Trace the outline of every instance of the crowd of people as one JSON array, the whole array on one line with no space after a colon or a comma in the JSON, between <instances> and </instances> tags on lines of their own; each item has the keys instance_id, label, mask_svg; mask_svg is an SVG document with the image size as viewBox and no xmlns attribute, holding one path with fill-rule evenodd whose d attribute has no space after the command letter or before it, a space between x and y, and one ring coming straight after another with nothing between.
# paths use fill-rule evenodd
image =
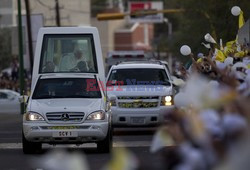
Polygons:
<instances>
[{"instance_id":1,"label":"crowd of people","mask_svg":"<svg viewBox=\"0 0 250 170\"><path fill-rule=\"evenodd\" d=\"M154 139L151 149L152 153L161 150L164 156L166 169L173 170L205 170L214 169L218 170L249 169L248 157L250 154L250 133L248 132L250 120L250 47L248 44L240 45L237 40L231 41L224 46L220 46L213 40L208 47L209 51L207 55L200 53L196 56L192 53L190 47L184 45L181 49L181 53L189 57L192 61L191 66L187 68L181 66L175 71L176 77L184 81L176 81L179 87L179 91L174 98L175 108L170 112L166 114L167 121L165 126L159 130ZM173 149L165 148L166 145L171 146L178 146Z\"/></svg>"},{"instance_id":2,"label":"crowd of people","mask_svg":"<svg viewBox=\"0 0 250 170\"><path fill-rule=\"evenodd\" d=\"M17 58L15 57L14 56L13 60L10 65L10 71L4 71L0 73L0 89L9 89L18 92L20 92L20 88L19 83L20 85L19 78L19 63ZM25 88L24 91L26 95L29 91L31 86L31 80L30 76L26 70L24 72L24 86Z\"/></svg>"}]
</instances>

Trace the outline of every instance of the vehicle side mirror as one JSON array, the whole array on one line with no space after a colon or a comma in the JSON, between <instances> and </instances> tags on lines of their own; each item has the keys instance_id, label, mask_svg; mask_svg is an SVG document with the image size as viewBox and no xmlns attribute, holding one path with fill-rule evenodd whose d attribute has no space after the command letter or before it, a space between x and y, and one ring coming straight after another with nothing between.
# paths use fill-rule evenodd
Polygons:
<instances>
[{"instance_id":1,"label":"vehicle side mirror","mask_svg":"<svg viewBox=\"0 0 250 170\"><path fill-rule=\"evenodd\" d=\"M107 112L110 111L111 107L111 102L109 101L106 102L106 107L105 111Z\"/></svg>"},{"instance_id":2,"label":"vehicle side mirror","mask_svg":"<svg viewBox=\"0 0 250 170\"><path fill-rule=\"evenodd\" d=\"M185 83L183 80L178 78L174 78L172 82L174 86L178 86L179 87L183 86Z\"/></svg>"},{"instance_id":3,"label":"vehicle side mirror","mask_svg":"<svg viewBox=\"0 0 250 170\"><path fill-rule=\"evenodd\" d=\"M27 103L29 99L29 96L25 95L19 97L19 102L22 103Z\"/></svg>"},{"instance_id":4,"label":"vehicle side mirror","mask_svg":"<svg viewBox=\"0 0 250 170\"><path fill-rule=\"evenodd\" d=\"M108 97L109 101L113 101L116 100L116 96L114 95L109 95Z\"/></svg>"},{"instance_id":5,"label":"vehicle side mirror","mask_svg":"<svg viewBox=\"0 0 250 170\"><path fill-rule=\"evenodd\" d=\"M114 95L109 95L108 98L107 105L106 109L107 111L111 109L111 106L114 106L114 103L116 103L116 96Z\"/></svg>"},{"instance_id":6,"label":"vehicle side mirror","mask_svg":"<svg viewBox=\"0 0 250 170\"><path fill-rule=\"evenodd\" d=\"M174 88L174 92L176 95L179 91L181 87L185 85L185 82L181 79L177 78L173 78L173 79L172 83Z\"/></svg>"}]
</instances>

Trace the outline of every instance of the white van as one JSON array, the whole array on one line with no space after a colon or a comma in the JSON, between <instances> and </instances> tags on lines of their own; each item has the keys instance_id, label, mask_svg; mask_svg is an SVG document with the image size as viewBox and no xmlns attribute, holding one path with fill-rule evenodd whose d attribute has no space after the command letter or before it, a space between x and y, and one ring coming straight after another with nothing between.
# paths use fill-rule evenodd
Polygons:
<instances>
[{"instance_id":1,"label":"white van","mask_svg":"<svg viewBox=\"0 0 250 170\"><path fill-rule=\"evenodd\" d=\"M54 144L70 144L97 143L97 149L102 152L109 152L112 147L112 134L110 105L106 100L105 84L99 82L104 82L104 69L101 49L99 35L97 29L93 27L61 27L59 28L43 28L39 31L34 63L32 82L31 95L28 101L26 112L23 117L23 136L22 140L24 153L32 153L41 150L43 143Z\"/></svg>"}]
</instances>

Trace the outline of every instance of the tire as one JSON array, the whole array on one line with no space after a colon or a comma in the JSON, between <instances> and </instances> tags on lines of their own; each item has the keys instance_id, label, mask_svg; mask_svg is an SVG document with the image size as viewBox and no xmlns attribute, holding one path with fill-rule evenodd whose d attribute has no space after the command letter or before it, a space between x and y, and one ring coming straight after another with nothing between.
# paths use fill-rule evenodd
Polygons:
<instances>
[{"instance_id":1,"label":"tire","mask_svg":"<svg viewBox=\"0 0 250 170\"><path fill-rule=\"evenodd\" d=\"M103 153L110 153L110 150L111 152L113 145L112 147L113 143L113 136L112 138L113 133L112 135L113 131L112 128L110 128L107 134L107 135L104 140L103 140L99 142L97 142L97 148L98 152Z\"/></svg>"},{"instance_id":2,"label":"tire","mask_svg":"<svg viewBox=\"0 0 250 170\"><path fill-rule=\"evenodd\" d=\"M22 143L23 153L26 154L31 154L39 152L41 152L42 148L42 143L33 142L27 141L27 140L24 135L23 133L22 135Z\"/></svg>"}]
</instances>

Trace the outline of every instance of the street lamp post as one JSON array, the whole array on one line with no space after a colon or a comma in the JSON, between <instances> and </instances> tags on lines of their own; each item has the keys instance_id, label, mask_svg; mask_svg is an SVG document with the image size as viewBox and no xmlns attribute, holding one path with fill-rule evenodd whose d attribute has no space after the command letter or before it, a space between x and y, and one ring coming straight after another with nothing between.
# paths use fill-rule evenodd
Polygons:
<instances>
[{"instance_id":1,"label":"street lamp post","mask_svg":"<svg viewBox=\"0 0 250 170\"><path fill-rule=\"evenodd\" d=\"M171 39L172 33L172 23L167 19L169 18L165 18L163 19L164 23L166 23L168 26L168 39Z\"/></svg>"},{"instance_id":2,"label":"street lamp post","mask_svg":"<svg viewBox=\"0 0 250 170\"><path fill-rule=\"evenodd\" d=\"M24 93L24 72L23 55L23 43L22 30L22 26L21 9L21 0L18 0L18 29L19 45L19 77L20 89L20 93L23 97ZM24 111L24 102L21 102L21 112L23 115Z\"/></svg>"},{"instance_id":3,"label":"street lamp post","mask_svg":"<svg viewBox=\"0 0 250 170\"><path fill-rule=\"evenodd\" d=\"M172 23L166 18L163 19L163 20L166 25L167 23L168 29L168 40L171 40L172 36ZM173 63L172 58L172 53L171 52L167 52L168 54L168 63L171 74L172 72L172 61Z\"/></svg>"}]
</instances>

